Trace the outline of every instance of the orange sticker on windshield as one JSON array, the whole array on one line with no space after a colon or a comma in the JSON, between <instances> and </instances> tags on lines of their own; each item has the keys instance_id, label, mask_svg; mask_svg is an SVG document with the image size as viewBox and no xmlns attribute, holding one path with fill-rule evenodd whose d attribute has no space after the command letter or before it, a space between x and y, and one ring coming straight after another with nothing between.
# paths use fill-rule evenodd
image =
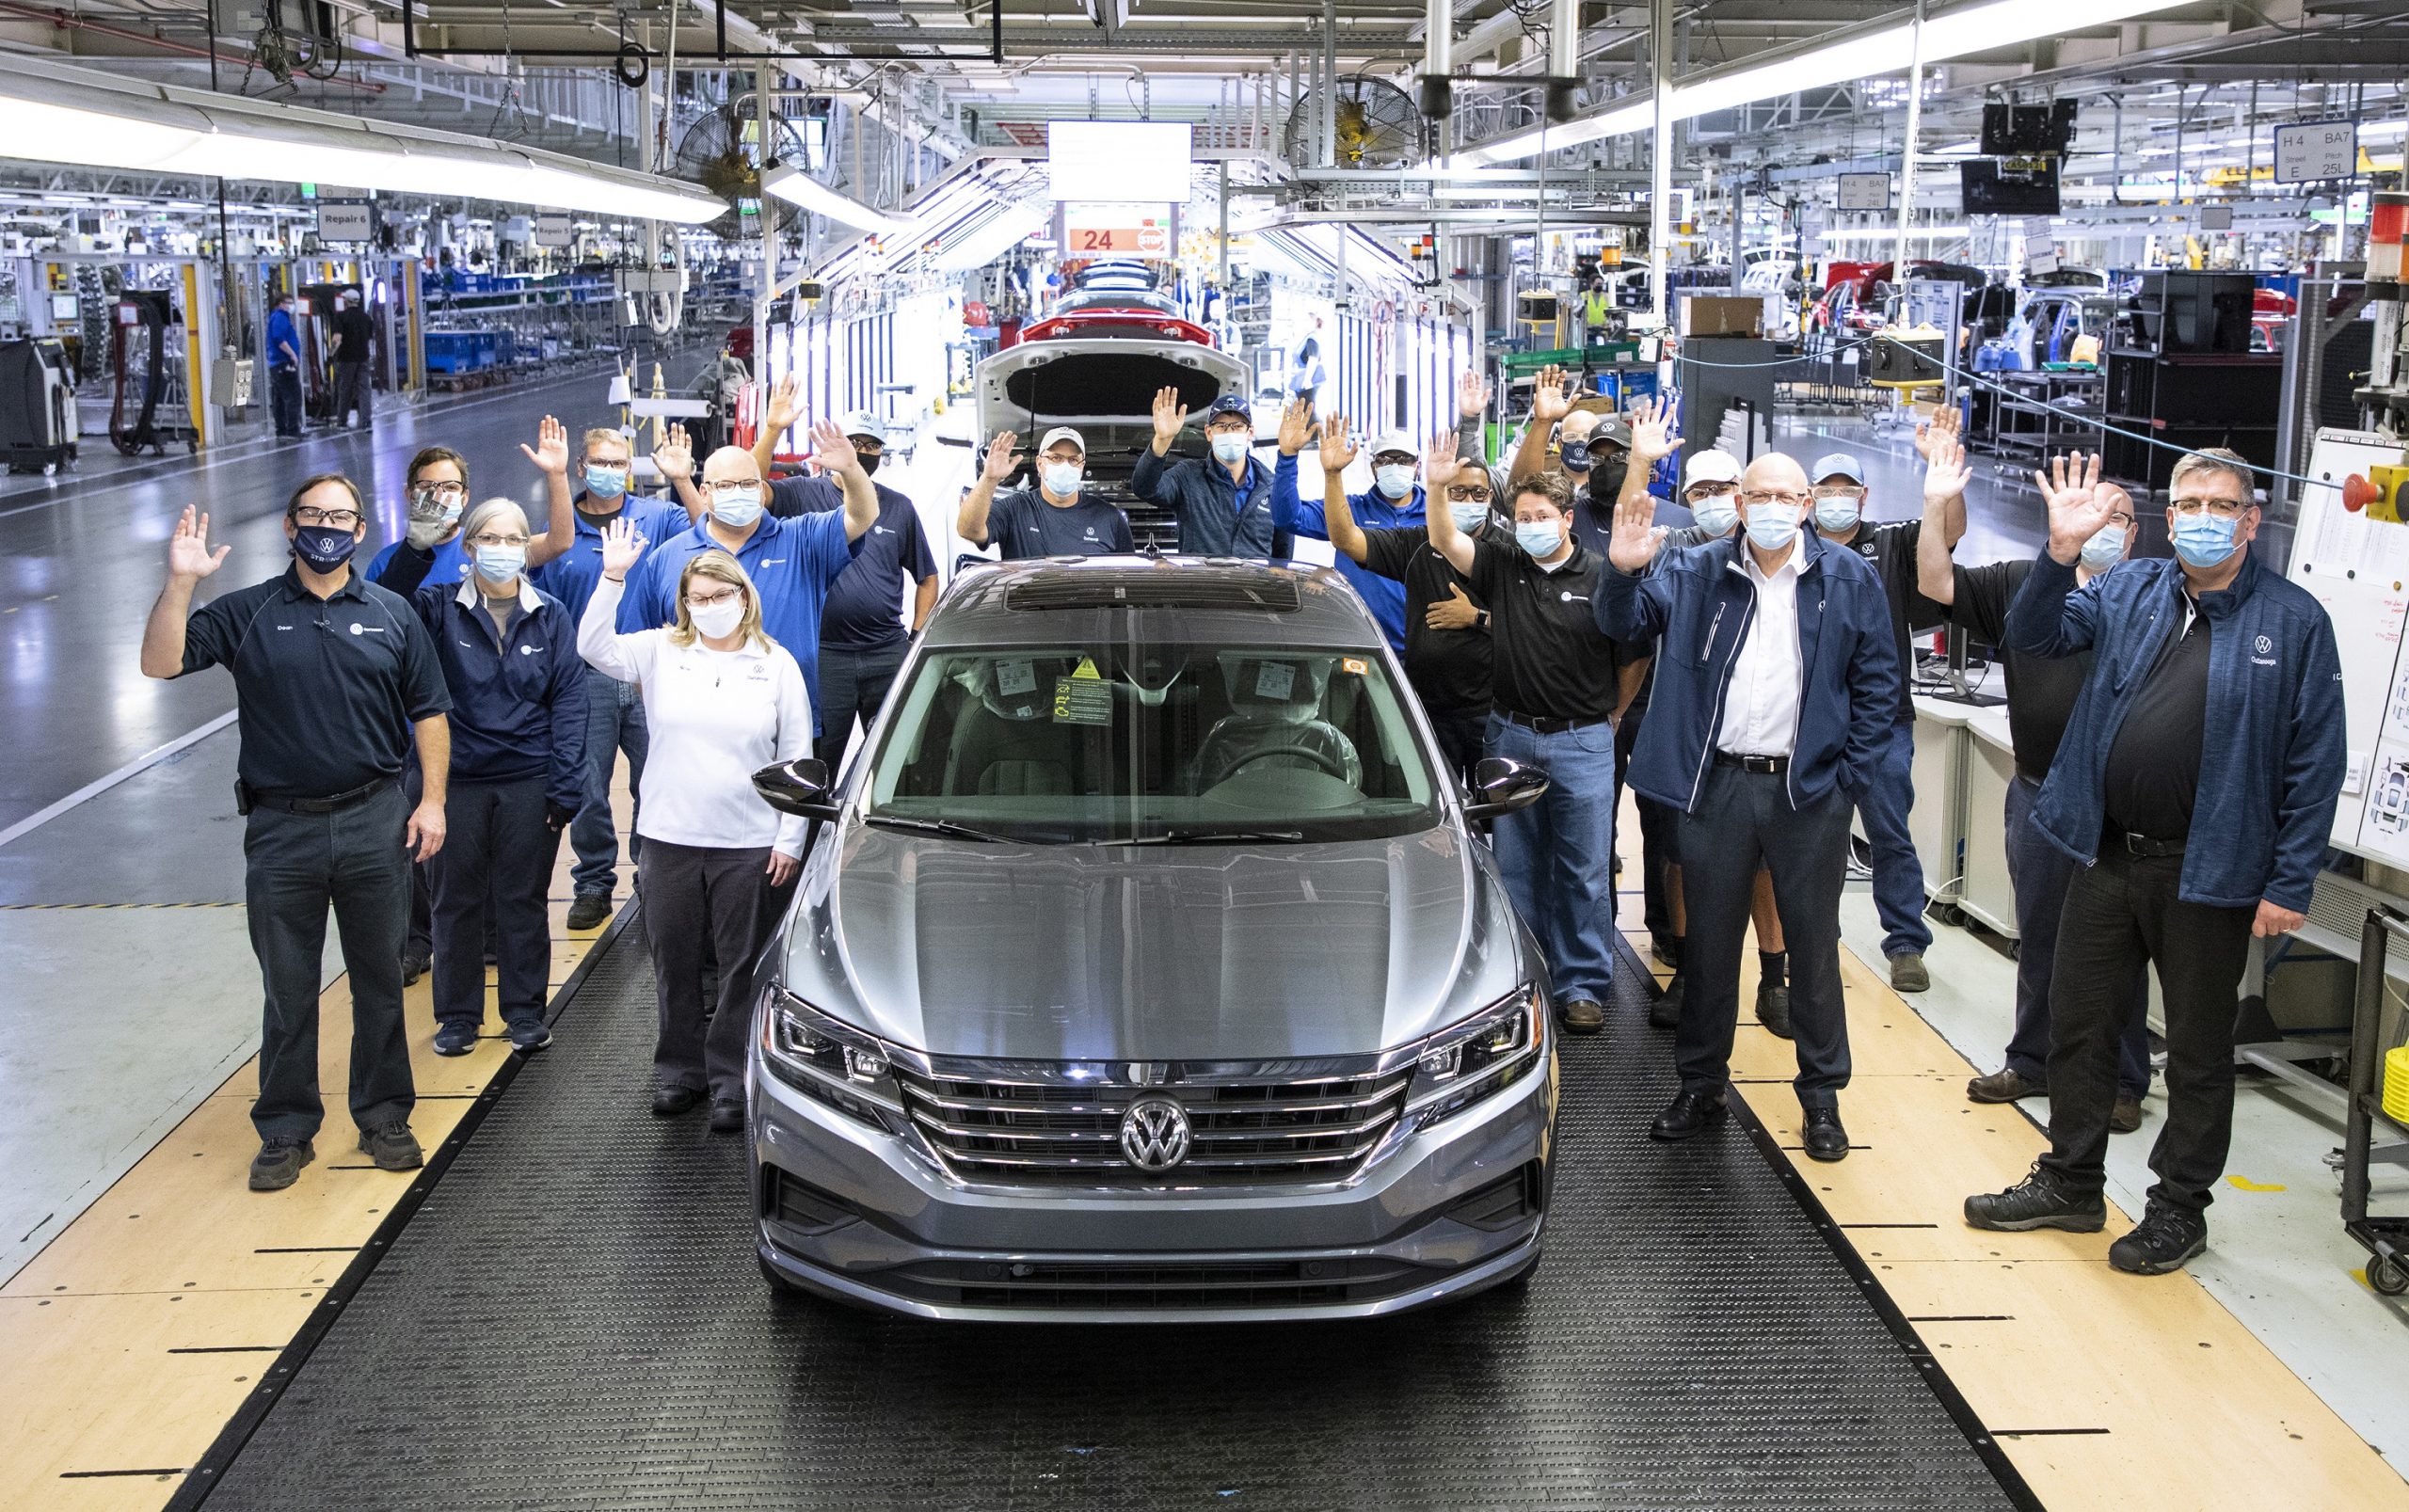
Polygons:
<instances>
[{"instance_id":1,"label":"orange sticker on windshield","mask_svg":"<svg viewBox=\"0 0 2409 1512\"><path fill-rule=\"evenodd\" d=\"M1346 658L1341 661L1342 671L1351 675L1364 676L1368 671L1366 662L1359 659Z\"/></svg>"}]
</instances>

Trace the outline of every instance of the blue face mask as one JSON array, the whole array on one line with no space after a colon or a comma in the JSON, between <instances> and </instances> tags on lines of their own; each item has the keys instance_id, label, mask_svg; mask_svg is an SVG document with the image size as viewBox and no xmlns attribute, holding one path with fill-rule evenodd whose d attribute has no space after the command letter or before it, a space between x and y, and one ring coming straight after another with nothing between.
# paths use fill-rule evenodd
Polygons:
<instances>
[{"instance_id":1,"label":"blue face mask","mask_svg":"<svg viewBox=\"0 0 2409 1512\"><path fill-rule=\"evenodd\" d=\"M1454 522L1460 531L1469 533L1481 528L1490 518L1490 509L1484 501L1450 501L1449 508Z\"/></svg>"},{"instance_id":2,"label":"blue face mask","mask_svg":"<svg viewBox=\"0 0 2409 1512\"><path fill-rule=\"evenodd\" d=\"M2185 565L2202 568L2215 567L2230 557L2237 549L2238 519L2223 517L2203 511L2194 514L2173 516L2171 531L2175 551Z\"/></svg>"},{"instance_id":3,"label":"blue face mask","mask_svg":"<svg viewBox=\"0 0 2409 1512\"><path fill-rule=\"evenodd\" d=\"M1235 463L1247 455L1251 448L1251 437L1243 432L1215 433L1210 438L1211 452L1215 459L1225 464Z\"/></svg>"},{"instance_id":4,"label":"blue face mask","mask_svg":"<svg viewBox=\"0 0 2409 1512\"><path fill-rule=\"evenodd\" d=\"M322 526L296 526L294 546L296 556L312 570L322 574L330 573L344 565L354 554L358 542L354 531Z\"/></svg>"},{"instance_id":5,"label":"blue face mask","mask_svg":"<svg viewBox=\"0 0 2409 1512\"><path fill-rule=\"evenodd\" d=\"M1376 487L1385 497L1391 500L1402 500L1410 494L1413 486L1414 468L1411 465L1391 464L1376 467L1374 472Z\"/></svg>"},{"instance_id":6,"label":"blue face mask","mask_svg":"<svg viewBox=\"0 0 2409 1512\"><path fill-rule=\"evenodd\" d=\"M1739 513L1733 494L1718 494L1702 498L1690 505L1695 523L1714 537L1727 536L1739 524Z\"/></svg>"},{"instance_id":7,"label":"blue face mask","mask_svg":"<svg viewBox=\"0 0 2409 1512\"><path fill-rule=\"evenodd\" d=\"M1768 551L1779 551L1788 549L1795 539L1799 527L1799 518L1792 506L1767 502L1747 509L1747 532L1751 544Z\"/></svg>"},{"instance_id":8,"label":"blue face mask","mask_svg":"<svg viewBox=\"0 0 2409 1512\"><path fill-rule=\"evenodd\" d=\"M761 490L756 487L733 493L714 494L710 501L710 515L718 522L733 529L747 529L758 519L762 511Z\"/></svg>"},{"instance_id":9,"label":"blue face mask","mask_svg":"<svg viewBox=\"0 0 2409 1512\"><path fill-rule=\"evenodd\" d=\"M473 561L475 573L487 582L498 585L514 581L524 571L527 552L524 547L481 547L474 549Z\"/></svg>"},{"instance_id":10,"label":"blue face mask","mask_svg":"<svg viewBox=\"0 0 2409 1512\"><path fill-rule=\"evenodd\" d=\"M1820 531L1834 533L1845 533L1858 525L1861 517L1861 503L1852 498L1831 497L1817 500L1814 506L1815 519Z\"/></svg>"},{"instance_id":11,"label":"blue face mask","mask_svg":"<svg viewBox=\"0 0 2409 1512\"><path fill-rule=\"evenodd\" d=\"M1554 554L1563 544L1562 529L1556 523L1545 521L1517 521L1514 532L1517 544L1534 559L1542 559Z\"/></svg>"},{"instance_id":12,"label":"blue face mask","mask_svg":"<svg viewBox=\"0 0 2409 1512\"><path fill-rule=\"evenodd\" d=\"M2126 544L2127 533L2123 527L2112 525L2101 529L2082 545L2080 554L2081 565L2094 571L2103 571L2122 559Z\"/></svg>"},{"instance_id":13,"label":"blue face mask","mask_svg":"<svg viewBox=\"0 0 2409 1512\"><path fill-rule=\"evenodd\" d=\"M586 490L591 497L599 500L614 500L625 494L629 484L629 472L626 468L614 465L587 464L584 472Z\"/></svg>"}]
</instances>

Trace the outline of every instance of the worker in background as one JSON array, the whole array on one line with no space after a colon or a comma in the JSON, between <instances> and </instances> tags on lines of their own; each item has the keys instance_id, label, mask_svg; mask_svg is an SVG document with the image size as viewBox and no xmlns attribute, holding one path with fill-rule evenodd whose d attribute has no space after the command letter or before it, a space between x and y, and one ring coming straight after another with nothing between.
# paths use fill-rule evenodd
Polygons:
<instances>
[{"instance_id":1,"label":"worker in background","mask_svg":"<svg viewBox=\"0 0 2409 1512\"><path fill-rule=\"evenodd\" d=\"M984 454L979 477L964 498L957 514L957 533L973 547L997 546L999 560L1122 553L1136 549L1126 515L1109 502L1083 494L1084 441L1079 432L1065 425L1046 431L1041 444L1036 485L997 497L997 488L1020 467L1015 433L1004 430L992 439Z\"/></svg>"},{"instance_id":2,"label":"worker in background","mask_svg":"<svg viewBox=\"0 0 2409 1512\"><path fill-rule=\"evenodd\" d=\"M1326 370L1321 358L1320 338L1324 324L1321 317L1315 316L1311 329L1300 343L1294 356L1287 389L1292 400L1302 404L1310 414L1316 404L1318 388L1326 379Z\"/></svg>"},{"instance_id":3,"label":"worker in background","mask_svg":"<svg viewBox=\"0 0 2409 1512\"><path fill-rule=\"evenodd\" d=\"M1420 700L1446 763L1466 786L1483 751L1492 702L1491 617L1470 581L1432 546L1426 523L1362 527L1341 476L1357 455L1349 421L1334 414L1323 426L1317 454L1324 476L1324 495L1316 512L1339 558L1401 589L1404 635L1401 658L1408 681ZM1511 545L1497 523L1493 480L1475 450L1468 454L1460 429L1457 453L1463 465L1437 493L1460 532L1476 539Z\"/></svg>"},{"instance_id":4,"label":"worker in background","mask_svg":"<svg viewBox=\"0 0 2409 1512\"><path fill-rule=\"evenodd\" d=\"M2076 587L2082 549L2115 513L2116 498L2098 487L2097 460L2050 481L2048 544L2007 613L2007 639L2023 655L2062 659L2089 649L2095 659L2036 803L2032 825L2077 864L2061 919L2051 1004L2050 1150L2017 1186L1967 1199L1966 1220L1978 1229L2097 1231L2104 1225L2104 1170L2131 965L2146 958L2158 970L2167 1050L2165 1122L2149 1158L2155 1175L2142 1220L2109 1248L2112 1266L2141 1275L2176 1270L2207 1247L2205 1211L2225 1168L2233 1121L2235 1007L2253 938L2273 938L2301 927L2322 861L2346 766L2345 711L2336 637L2323 607L2249 550L2260 522L2248 461L2224 449L2186 454L2172 469L2167 514L2176 558L2134 560Z\"/></svg>"},{"instance_id":5,"label":"worker in background","mask_svg":"<svg viewBox=\"0 0 2409 1512\"><path fill-rule=\"evenodd\" d=\"M585 664L582 794L568 831L573 855L571 904L566 923L572 931L598 928L611 916L621 851L612 806L612 788L618 756L627 756L630 793L639 792L648 746L640 691ZM581 444L571 546L565 553L533 571L535 585L561 604L572 628L579 620L601 573L602 533L614 520L626 519L647 540L665 540L688 528L690 520L683 505L633 493L630 438L614 428L586 430ZM692 445L682 425L671 425L652 457L663 479L692 477ZM629 859L637 859L631 824Z\"/></svg>"},{"instance_id":6,"label":"worker in background","mask_svg":"<svg viewBox=\"0 0 2409 1512\"><path fill-rule=\"evenodd\" d=\"M934 604L939 584L932 553L912 499L897 489L873 483L879 516L832 589L822 616L816 709L822 727L815 753L834 771L839 768L857 722L866 735L900 671L911 633L917 631ZM773 481L768 512L777 518L843 509L844 491L829 478L797 476ZM790 374L775 389L753 455L766 470L777 439L795 421L799 400L797 381ZM854 411L840 425L866 475L874 474L885 458L885 428L869 411ZM902 605L907 593L912 602L907 623Z\"/></svg>"},{"instance_id":7,"label":"worker in background","mask_svg":"<svg viewBox=\"0 0 2409 1512\"><path fill-rule=\"evenodd\" d=\"M1447 509L1428 512L1429 545L1472 583L1492 615L1492 708L1483 754L1536 766L1549 773L1550 787L1539 804L1497 819L1492 842L1509 895L1547 957L1560 1021L1570 1033L1591 1034L1602 1029L1614 961L1613 828L1616 801L1613 721L1628 704L1645 672L1645 654L1602 630L1591 605L1605 561L1581 545L1570 528L1570 489L1562 475L1544 471L1511 488L1512 538L1467 535ZM1451 435L1441 434L1425 453L1424 470L1432 486L1446 489L1463 473Z\"/></svg>"},{"instance_id":8,"label":"worker in background","mask_svg":"<svg viewBox=\"0 0 2409 1512\"><path fill-rule=\"evenodd\" d=\"M278 294L266 325L270 405L276 436L281 438L298 438L302 434L303 401L300 373L300 340L295 315L297 299L288 291Z\"/></svg>"},{"instance_id":9,"label":"worker in background","mask_svg":"<svg viewBox=\"0 0 2409 1512\"><path fill-rule=\"evenodd\" d=\"M369 374L375 337L375 324L363 307L359 291L346 288L339 293L333 323L334 423L339 427L372 428L373 386Z\"/></svg>"},{"instance_id":10,"label":"worker in background","mask_svg":"<svg viewBox=\"0 0 2409 1512\"><path fill-rule=\"evenodd\" d=\"M463 528L475 565L467 582L423 584L410 602L431 638L451 700L452 764L446 801L446 844L430 866L434 888L434 1050L456 1057L472 1051L486 1012L485 947L490 919L500 1016L514 1048L532 1053L551 1042L543 1012L549 994L550 942L547 899L561 833L577 814L585 791L586 667L576 652L576 623L560 600L536 589L524 567L529 537L524 511L515 501L496 498L470 510Z\"/></svg>"},{"instance_id":11,"label":"worker in background","mask_svg":"<svg viewBox=\"0 0 2409 1512\"><path fill-rule=\"evenodd\" d=\"M2016 649L2007 638L2007 611L2034 567L2021 558L1970 567L1954 564L1938 521L1950 482L1962 477L1963 449L1952 438L1934 447L1925 494L1925 527L1918 545L1919 588L1972 640L1996 649L2003 669L2014 772L2005 795L2004 843L2018 932L2015 1021L2002 1070L1971 1078L1967 1094L1975 1103L1999 1104L2047 1094L2051 1036L2051 993L2061 914L2077 866L2032 823L2035 804L2094 661L2088 650L2062 659L2034 659ZM2113 1132L2132 1132L2142 1125L2142 1100L2150 1085L2146 964L2136 956L2123 979L2116 1094L2109 1121ZM2136 532L2131 501L2123 489L2105 482L2096 485L2109 509L2099 529L2081 545L2074 567L2077 590L2130 556ZM2045 498L2066 490L2069 458L2060 456L2051 474L2034 474ZM2078 480L2099 464L2078 454L2070 461Z\"/></svg>"},{"instance_id":12,"label":"worker in background","mask_svg":"<svg viewBox=\"0 0 2409 1512\"><path fill-rule=\"evenodd\" d=\"M1679 844L1688 934L1683 961L1688 988L1676 1037L1680 1090L1649 1130L1655 1140L1687 1140L1722 1121L1736 1023L1740 957L1757 870L1767 867L1791 952L1790 996L1805 1154L1827 1163L1845 1158L1849 1144L1837 1102L1851 1067L1839 964L1839 902L1845 876L1850 808L1890 734L1898 691L1898 661L1880 582L1862 560L1802 529L1811 501L1807 474L1790 457L1769 453L1745 470L1740 496L1746 538L1661 553L1665 536L1644 499L1619 508L1609 571L1600 581L1599 627L1617 640L1665 641L1651 711L1630 772L1634 788L1683 813Z\"/></svg>"},{"instance_id":13,"label":"worker in background","mask_svg":"<svg viewBox=\"0 0 2409 1512\"><path fill-rule=\"evenodd\" d=\"M1208 406L1204 422L1210 458L1164 461L1186 422L1189 411L1173 387L1159 389L1152 406L1154 435L1151 446L1141 454L1130 484L1137 497L1173 511L1179 523L1181 553L1269 559L1286 557L1293 538L1293 517L1275 509L1271 468L1252 455L1253 424L1250 404L1238 394L1221 394ZM1312 406L1300 398L1284 406L1279 436L1282 449L1300 448L1311 436Z\"/></svg>"},{"instance_id":14,"label":"worker in background","mask_svg":"<svg viewBox=\"0 0 2409 1512\"><path fill-rule=\"evenodd\" d=\"M237 809L245 818L247 921L264 986L259 1091L251 1115L262 1142L247 1177L253 1191L288 1188L311 1160L324 1112L318 1083L320 995L328 910L336 918L353 1017L348 1105L361 1149L380 1170L411 1170L423 1162L408 1122L415 1102L399 967L409 909L409 862L433 860L444 842L450 700L430 638L406 600L368 583L350 565L366 530L366 510L356 486L339 473L309 477L288 500L283 525L295 560L282 574L192 608L195 588L222 566L231 547L209 547L208 517L184 509L169 545L168 581L145 625L139 662L145 676L167 679L221 664L233 676L239 712ZM400 777L414 747L424 793L415 804L404 796Z\"/></svg>"},{"instance_id":15,"label":"worker in background","mask_svg":"<svg viewBox=\"0 0 2409 1512\"><path fill-rule=\"evenodd\" d=\"M1913 800L1914 712L1912 703L1914 659L1911 626L1939 622L1943 613L1917 592L1917 547L1923 526L1922 518L1875 524L1865 519L1866 478L1861 463L1849 454L1830 453L1813 466L1813 526L1825 541L1858 554L1874 571L1884 587L1900 670L1892 728L1855 798L1871 853L1873 883L1891 985L1899 992L1922 992L1930 986L1924 956L1932 935L1922 915L1926 902L1922 867L1907 822ZM1963 489L1938 512L1946 545L1953 549L1966 531ZM1937 438L1954 438L1956 410L1944 407L1941 419L1918 432L1919 451L1927 451Z\"/></svg>"}]
</instances>

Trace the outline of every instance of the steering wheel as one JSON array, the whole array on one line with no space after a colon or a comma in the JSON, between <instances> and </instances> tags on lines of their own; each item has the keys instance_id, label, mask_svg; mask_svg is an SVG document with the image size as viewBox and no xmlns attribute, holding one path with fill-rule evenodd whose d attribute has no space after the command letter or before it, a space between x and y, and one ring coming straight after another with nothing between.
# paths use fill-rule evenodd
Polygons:
<instances>
[{"instance_id":1,"label":"steering wheel","mask_svg":"<svg viewBox=\"0 0 2409 1512\"><path fill-rule=\"evenodd\" d=\"M1250 765L1273 756L1301 756L1335 779L1343 782L1348 780L1343 766L1329 753L1316 747L1301 744L1287 744L1262 748L1252 752L1231 764L1221 780L1228 781Z\"/></svg>"}]
</instances>

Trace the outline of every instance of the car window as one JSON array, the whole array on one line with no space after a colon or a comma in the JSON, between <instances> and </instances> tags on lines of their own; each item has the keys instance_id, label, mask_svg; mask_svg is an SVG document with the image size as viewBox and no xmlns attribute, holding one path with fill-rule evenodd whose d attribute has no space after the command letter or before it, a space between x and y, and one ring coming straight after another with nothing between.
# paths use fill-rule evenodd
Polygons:
<instances>
[{"instance_id":1,"label":"car window","mask_svg":"<svg viewBox=\"0 0 2409 1512\"><path fill-rule=\"evenodd\" d=\"M869 764L869 813L902 820L945 820L1033 842L1063 844L1172 837L1226 830L1269 831L1305 840L1368 838L1419 832L1439 823L1438 785L1396 688L1371 653L1150 642L934 651L919 660Z\"/></svg>"}]
</instances>

